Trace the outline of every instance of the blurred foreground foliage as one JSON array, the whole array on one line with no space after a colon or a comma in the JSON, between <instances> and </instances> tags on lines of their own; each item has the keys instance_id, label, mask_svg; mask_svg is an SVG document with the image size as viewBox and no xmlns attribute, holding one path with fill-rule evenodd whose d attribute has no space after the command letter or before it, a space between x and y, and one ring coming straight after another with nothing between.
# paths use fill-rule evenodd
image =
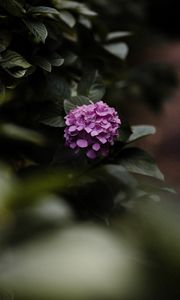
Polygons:
<instances>
[{"instance_id":1,"label":"blurred foreground foliage","mask_svg":"<svg viewBox=\"0 0 180 300\"><path fill-rule=\"evenodd\" d=\"M179 227L177 197L173 190L167 187L163 175L150 155L136 147L136 141L147 136L155 133L155 127L147 125L130 126L121 112L121 99L109 98L108 103L114 105L119 112L122 122L119 138L108 157L90 162L80 155L76 156L64 146L64 115L75 106L106 98L113 91L118 92L120 98L130 97L135 79L143 89L142 75L134 76L127 62L134 21L132 16L141 23L144 19L142 2L132 5L132 1L118 1L112 5L107 1L91 1L83 2L56 0L43 1L23 0L0 0L0 162L0 299L113 299L178 299L178 282L180 273L179 258ZM130 23L118 22L120 16L127 16ZM164 199L172 204L161 205ZM139 32L141 25L133 31ZM148 85L148 91L153 89ZM157 95L154 90L155 100Z\"/></svg>"}]
</instances>

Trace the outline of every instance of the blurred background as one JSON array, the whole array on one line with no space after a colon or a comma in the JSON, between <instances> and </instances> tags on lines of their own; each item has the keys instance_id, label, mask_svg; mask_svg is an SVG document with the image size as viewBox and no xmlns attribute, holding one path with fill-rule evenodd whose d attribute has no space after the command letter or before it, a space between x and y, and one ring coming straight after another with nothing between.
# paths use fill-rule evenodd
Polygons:
<instances>
[{"instance_id":1,"label":"blurred background","mask_svg":"<svg viewBox=\"0 0 180 300\"><path fill-rule=\"evenodd\" d=\"M106 19L109 22L112 29L114 28L132 32L129 43L129 54L127 59L130 67L130 84L125 91L123 95L125 99L122 104L126 113L128 113L130 123L135 124L153 124L157 129L157 133L155 136L148 138L140 144L151 152L155 157L160 167L164 173L167 181L179 190L179 182L180 178L179 171L180 164L179 155L179 133L180 128L179 111L180 92L179 90L180 44L179 40L180 34L178 22L179 18L180 5L174 1L148 0L140 0L134 1L128 0L110 1L98 1L91 1L98 6L100 13L107 14ZM117 88L117 98L121 96ZM115 92L113 87L113 97Z\"/></svg>"},{"instance_id":2,"label":"blurred background","mask_svg":"<svg viewBox=\"0 0 180 300\"><path fill-rule=\"evenodd\" d=\"M180 169L179 151L180 147L179 143L180 125L179 113L180 101L179 79L180 55L180 43L179 41L180 33L178 24L180 5L174 1L148 0L146 1L116 1L115 5L112 1L110 7L117 6L113 9L115 15L119 9L119 14L113 19L120 27L133 32L134 37L130 43L130 52L128 58L132 73L130 90L127 92L124 103L125 111L128 112L130 123L135 124L153 124L157 129L157 134L143 141L140 145L151 152L156 159L168 182L178 190L180 180L179 167Z\"/></svg>"}]
</instances>

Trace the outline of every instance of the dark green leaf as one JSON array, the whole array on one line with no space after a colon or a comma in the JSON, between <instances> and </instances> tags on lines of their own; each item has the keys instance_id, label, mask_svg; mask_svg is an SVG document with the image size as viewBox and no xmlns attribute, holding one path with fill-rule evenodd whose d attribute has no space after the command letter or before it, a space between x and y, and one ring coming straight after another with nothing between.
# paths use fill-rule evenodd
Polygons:
<instances>
[{"instance_id":1,"label":"dark green leaf","mask_svg":"<svg viewBox=\"0 0 180 300\"><path fill-rule=\"evenodd\" d=\"M78 93L81 95L87 96L88 98L94 102L98 101L102 99L105 93L105 86L103 81L102 78L97 71L90 71L92 72L85 73L78 87Z\"/></svg>"},{"instance_id":2,"label":"dark green leaf","mask_svg":"<svg viewBox=\"0 0 180 300\"><path fill-rule=\"evenodd\" d=\"M75 108L75 106L71 101L67 100L65 100L64 103L64 109L67 115L69 112L70 111Z\"/></svg>"},{"instance_id":3,"label":"dark green leaf","mask_svg":"<svg viewBox=\"0 0 180 300\"><path fill-rule=\"evenodd\" d=\"M39 121L44 124L53 127L64 127L65 123L64 122L64 117L62 116L62 112L60 108L55 106L53 107L48 107L48 111L46 113L42 114L42 116Z\"/></svg>"},{"instance_id":4,"label":"dark green leaf","mask_svg":"<svg viewBox=\"0 0 180 300\"><path fill-rule=\"evenodd\" d=\"M7 49L7 48L10 44L11 40L12 36L11 38L11 33L7 31L1 31L0 34L0 52L2 52Z\"/></svg>"},{"instance_id":5,"label":"dark green leaf","mask_svg":"<svg viewBox=\"0 0 180 300\"><path fill-rule=\"evenodd\" d=\"M76 97L72 97L71 100L65 100L64 103L64 109L66 113L67 113L74 108L78 106L86 105L90 104L90 99L88 97L82 96L74 96Z\"/></svg>"},{"instance_id":6,"label":"dark green leaf","mask_svg":"<svg viewBox=\"0 0 180 300\"><path fill-rule=\"evenodd\" d=\"M70 94L70 85L66 78L61 76L59 73L51 72L53 73L48 74L47 78L46 85L44 88L44 96L46 100L54 102L60 104L63 108L63 103L64 99L70 99L71 95Z\"/></svg>"},{"instance_id":7,"label":"dark green leaf","mask_svg":"<svg viewBox=\"0 0 180 300\"><path fill-rule=\"evenodd\" d=\"M127 142L132 133L130 125L126 122L127 121L122 120L121 119L122 123L119 130L119 135L117 140L124 143Z\"/></svg>"},{"instance_id":8,"label":"dark green leaf","mask_svg":"<svg viewBox=\"0 0 180 300\"><path fill-rule=\"evenodd\" d=\"M25 76L27 71L28 70L21 70L23 69L15 71L12 69L8 70L5 71L13 77L16 78L21 78Z\"/></svg>"},{"instance_id":9,"label":"dark green leaf","mask_svg":"<svg viewBox=\"0 0 180 300\"><path fill-rule=\"evenodd\" d=\"M137 184L135 179L128 171L124 166L120 165L107 164L109 165L105 165L103 168L107 173L114 177L119 181L126 186L131 187L135 187Z\"/></svg>"},{"instance_id":10,"label":"dark green leaf","mask_svg":"<svg viewBox=\"0 0 180 300\"><path fill-rule=\"evenodd\" d=\"M161 180L165 180L163 175L157 166L154 160L151 156L141 149L132 147L133 148L127 148L122 151L121 154L120 158L119 163L124 167L130 172L148 176L154 177Z\"/></svg>"},{"instance_id":11,"label":"dark green leaf","mask_svg":"<svg viewBox=\"0 0 180 300\"><path fill-rule=\"evenodd\" d=\"M51 116L49 117L48 117L40 121L42 123L49 126L54 127L64 127L65 123L64 124L64 120L62 116Z\"/></svg>"},{"instance_id":12,"label":"dark green leaf","mask_svg":"<svg viewBox=\"0 0 180 300\"><path fill-rule=\"evenodd\" d=\"M59 67L60 66L64 63L64 59L58 54L56 53L52 53L54 54L49 57L48 56L48 60L51 64L53 66Z\"/></svg>"},{"instance_id":13,"label":"dark green leaf","mask_svg":"<svg viewBox=\"0 0 180 300\"><path fill-rule=\"evenodd\" d=\"M48 72L51 72L52 68L51 63L45 58L41 56L41 57L39 56L37 56L33 58L33 63L34 61L35 65L39 66L39 67Z\"/></svg>"},{"instance_id":14,"label":"dark green leaf","mask_svg":"<svg viewBox=\"0 0 180 300\"><path fill-rule=\"evenodd\" d=\"M2 104L4 102L5 98L5 87L1 80L0 81L0 104Z\"/></svg>"},{"instance_id":15,"label":"dark green leaf","mask_svg":"<svg viewBox=\"0 0 180 300\"><path fill-rule=\"evenodd\" d=\"M2 59L0 61L1 66L8 69L16 67L20 67L24 69L31 67L31 64L23 57L18 53L17 52L8 50L4 54L3 52Z\"/></svg>"},{"instance_id":16,"label":"dark green leaf","mask_svg":"<svg viewBox=\"0 0 180 300\"><path fill-rule=\"evenodd\" d=\"M75 96L71 98L71 102L76 106L79 106L86 105L90 104L90 99L87 97L83 95L84 96L79 95L81 96Z\"/></svg>"},{"instance_id":17,"label":"dark green leaf","mask_svg":"<svg viewBox=\"0 0 180 300\"><path fill-rule=\"evenodd\" d=\"M43 23L38 21L26 19L23 20L27 27L34 37L36 42L38 43L41 42L45 43L46 37L47 39L48 33L46 27Z\"/></svg>"}]
</instances>

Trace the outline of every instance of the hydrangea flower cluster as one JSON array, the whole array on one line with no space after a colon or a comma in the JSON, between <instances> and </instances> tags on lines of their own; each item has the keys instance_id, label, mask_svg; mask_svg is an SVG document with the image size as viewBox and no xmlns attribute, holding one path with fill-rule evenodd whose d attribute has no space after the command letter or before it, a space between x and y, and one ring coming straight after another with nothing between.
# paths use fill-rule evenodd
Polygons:
<instances>
[{"instance_id":1,"label":"hydrangea flower cluster","mask_svg":"<svg viewBox=\"0 0 180 300\"><path fill-rule=\"evenodd\" d=\"M114 140L118 137L118 130L121 123L120 119L115 109L109 106L102 101L100 101L95 103L91 103L87 105L83 105L73 109L69 112L65 118L65 122L66 126L64 134L66 141L66 145L72 149L77 153L82 149L84 149L87 157L94 160L98 156L108 156L110 146L114 144Z\"/></svg>"}]
</instances>

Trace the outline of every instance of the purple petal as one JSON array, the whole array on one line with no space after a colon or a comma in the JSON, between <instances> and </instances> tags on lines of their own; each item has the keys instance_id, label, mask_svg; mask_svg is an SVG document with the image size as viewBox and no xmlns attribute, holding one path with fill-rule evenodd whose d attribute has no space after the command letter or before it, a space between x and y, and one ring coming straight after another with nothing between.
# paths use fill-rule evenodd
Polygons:
<instances>
[{"instance_id":1,"label":"purple petal","mask_svg":"<svg viewBox=\"0 0 180 300\"><path fill-rule=\"evenodd\" d=\"M76 143L70 143L70 147L71 149L75 149L76 147Z\"/></svg>"},{"instance_id":2,"label":"purple petal","mask_svg":"<svg viewBox=\"0 0 180 300\"><path fill-rule=\"evenodd\" d=\"M93 129L95 127L95 123L91 123L90 125L89 123L89 127Z\"/></svg>"},{"instance_id":3,"label":"purple petal","mask_svg":"<svg viewBox=\"0 0 180 300\"><path fill-rule=\"evenodd\" d=\"M109 111L96 111L97 115L104 117L102 116L107 116L109 113Z\"/></svg>"},{"instance_id":4,"label":"purple petal","mask_svg":"<svg viewBox=\"0 0 180 300\"><path fill-rule=\"evenodd\" d=\"M89 133L93 130L89 127L85 127L85 131L88 133Z\"/></svg>"},{"instance_id":5,"label":"purple petal","mask_svg":"<svg viewBox=\"0 0 180 300\"><path fill-rule=\"evenodd\" d=\"M76 131L77 127L75 126L70 126L69 128L69 132L73 132Z\"/></svg>"},{"instance_id":6,"label":"purple petal","mask_svg":"<svg viewBox=\"0 0 180 300\"><path fill-rule=\"evenodd\" d=\"M100 147L100 144L98 143L96 143L92 146L93 150L98 151L99 151Z\"/></svg>"},{"instance_id":7,"label":"purple petal","mask_svg":"<svg viewBox=\"0 0 180 300\"><path fill-rule=\"evenodd\" d=\"M85 148L89 145L88 144L87 140L83 139L78 139L76 143L80 148Z\"/></svg>"},{"instance_id":8,"label":"purple petal","mask_svg":"<svg viewBox=\"0 0 180 300\"><path fill-rule=\"evenodd\" d=\"M101 124L102 128L107 129L111 127L111 124L109 123L105 124L102 124L102 126Z\"/></svg>"},{"instance_id":9,"label":"purple petal","mask_svg":"<svg viewBox=\"0 0 180 300\"><path fill-rule=\"evenodd\" d=\"M79 131L82 131L84 127L81 125L77 127L78 132Z\"/></svg>"},{"instance_id":10,"label":"purple petal","mask_svg":"<svg viewBox=\"0 0 180 300\"><path fill-rule=\"evenodd\" d=\"M96 136L100 133L96 130L93 130L91 133L91 136Z\"/></svg>"},{"instance_id":11,"label":"purple petal","mask_svg":"<svg viewBox=\"0 0 180 300\"><path fill-rule=\"evenodd\" d=\"M103 137L97 137L98 140L103 144L105 144L107 141L107 139Z\"/></svg>"},{"instance_id":12,"label":"purple petal","mask_svg":"<svg viewBox=\"0 0 180 300\"><path fill-rule=\"evenodd\" d=\"M95 151L91 150L89 150L86 154L88 158L93 159L97 158L96 157L96 155Z\"/></svg>"}]
</instances>

